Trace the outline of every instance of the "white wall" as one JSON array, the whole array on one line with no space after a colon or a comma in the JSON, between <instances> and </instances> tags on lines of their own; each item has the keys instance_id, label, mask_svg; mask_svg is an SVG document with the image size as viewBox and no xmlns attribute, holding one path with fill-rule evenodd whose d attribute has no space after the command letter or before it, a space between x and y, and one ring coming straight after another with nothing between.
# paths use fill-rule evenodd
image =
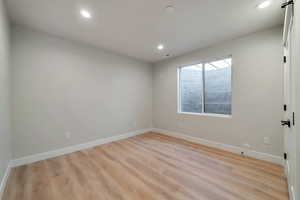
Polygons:
<instances>
[{"instance_id":1,"label":"white wall","mask_svg":"<svg viewBox=\"0 0 300 200\"><path fill-rule=\"evenodd\" d=\"M82 44L65 40L39 32L16 26L12 31L13 101L13 144L14 150L13 157L16 158L57 149L102 138L113 136L129 131L152 127L152 105L154 127L184 133L188 135L235 146L241 146L246 143L250 144L253 150L281 156L283 151L283 140L280 122L282 115L282 64L281 27L275 28L243 37L214 46L198 50L189 54L158 63L153 68L145 63ZM187 115L177 114L177 67L199 61L227 56L233 55L233 113L232 118ZM266 145L262 142L264 137L270 137L272 145ZM64 136L66 132L72 133L70 140Z\"/></svg>"},{"instance_id":2,"label":"white wall","mask_svg":"<svg viewBox=\"0 0 300 200\"><path fill-rule=\"evenodd\" d=\"M277 27L263 32L256 33L211 47L198 50L189 54L172 59L156 64L154 68L153 87L153 123L155 128L159 128L186 134L190 136L197 137L221 143L237 146L241 146L246 143L251 145L252 150L281 156L283 152L283 134L280 122L282 115L283 98L282 77L282 60L283 56L281 44L281 27ZM201 116L177 114L177 68L189 64L204 60L209 60L224 57L232 54L233 63L232 112L232 118ZM267 146L263 142L264 137L270 137L272 144Z\"/></svg>"},{"instance_id":3,"label":"white wall","mask_svg":"<svg viewBox=\"0 0 300 200\"><path fill-rule=\"evenodd\" d=\"M11 122L10 113L10 78L9 55L10 50L9 47L9 26L6 14L6 11L4 7L3 0L0 0L0 184L3 177L9 161L11 158L11 150L10 145L11 147L10 134Z\"/></svg>"},{"instance_id":4,"label":"white wall","mask_svg":"<svg viewBox=\"0 0 300 200\"><path fill-rule=\"evenodd\" d=\"M50 36L43 33L15 26L12 31L13 102L13 156L16 158L57 149L98 139L121 134L130 131L152 127L152 70L151 66L133 59L115 54L96 48ZM65 137L66 131L72 134L70 140Z\"/></svg>"}]
</instances>

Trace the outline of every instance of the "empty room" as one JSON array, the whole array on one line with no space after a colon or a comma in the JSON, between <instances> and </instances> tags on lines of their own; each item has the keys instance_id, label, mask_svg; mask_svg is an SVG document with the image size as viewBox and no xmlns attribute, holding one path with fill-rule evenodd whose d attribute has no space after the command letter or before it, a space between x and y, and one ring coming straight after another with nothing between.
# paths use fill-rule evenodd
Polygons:
<instances>
[{"instance_id":1,"label":"empty room","mask_svg":"<svg viewBox=\"0 0 300 200\"><path fill-rule=\"evenodd\" d=\"M300 0L108 0L0 0L0 200L300 200L300 117L300 34Z\"/></svg>"}]
</instances>

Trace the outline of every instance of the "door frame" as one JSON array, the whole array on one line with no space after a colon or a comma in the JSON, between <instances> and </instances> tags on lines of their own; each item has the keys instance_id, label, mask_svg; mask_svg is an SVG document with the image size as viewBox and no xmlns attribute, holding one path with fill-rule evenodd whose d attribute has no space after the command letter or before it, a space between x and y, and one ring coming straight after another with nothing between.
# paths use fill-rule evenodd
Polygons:
<instances>
[{"instance_id":1,"label":"door frame","mask_svg":"<svg viewBox=\"0 0 300 200\"><path fill-rule=\"evenodd\" d=\"M295 69L294 56L297 55L295 51L295 41L296 37L295 32L294 6L295 5L291 4L287 7L286 5L284 26L283 35L283 47L285 59L284 66L284 102L287 106L287 110L283 114L284 120L290 120L291 122L290 128L286 127L284 129L284 149L287 154L287 158L285 162L285 174L287 178L288 184L289 195L291 200L296 200L296 189L297 185L296 181L296 171L297 173L296 158L296 128L294 123L294 116L296 105L295 92L296 94L295 85L296 87L295 78Z\"/></svg>"}]
</instances>

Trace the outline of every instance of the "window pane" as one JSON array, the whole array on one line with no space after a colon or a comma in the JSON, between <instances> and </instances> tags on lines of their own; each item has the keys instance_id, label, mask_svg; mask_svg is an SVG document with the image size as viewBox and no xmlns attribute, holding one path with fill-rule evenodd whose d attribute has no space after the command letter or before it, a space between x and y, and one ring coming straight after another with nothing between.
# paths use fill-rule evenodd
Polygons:
<instances>
[{"instance_id":1,"label":"window pane","mask_svg":"<svg viewBox=\"0 0 300 200\"><path fill-rule=\"evenodd\" d=\"M195 65L181 68L180 71L180 84L181 112L185 112L202 113L203 86L202 71L202 64L198 64L200 65Z\"/></svg>"},{"instance_id":2,"label":"window pane","mask_svg":"<svg viewBox=\"0 0 300 200\"><path fill-rule=\"evenodd\" d=\"M205 113L227 114L231 114L231 58L220 60L205 64Z\"/></svg>"}]
</instances>

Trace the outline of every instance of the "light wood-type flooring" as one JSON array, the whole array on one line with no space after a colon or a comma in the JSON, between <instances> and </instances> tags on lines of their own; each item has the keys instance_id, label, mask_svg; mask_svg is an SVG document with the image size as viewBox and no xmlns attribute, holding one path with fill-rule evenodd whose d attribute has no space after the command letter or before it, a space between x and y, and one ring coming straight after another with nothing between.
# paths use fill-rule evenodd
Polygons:
<instances>
[{"instance_id":1,"label":"light wood-type flooring","mask_svg":"<svg viewBox=\"0 0 300 200\"><path fill-rule=\"evenodd\" d=\"M288 200L288 193L286 180L283 175L283 170L281 166L235 154L155 133L146 133L141 135L99 146L78 152L31 164L18 167L13 169L4 194L3 200L168 200L278 200Z\"/></svg>"}]
</instances>

